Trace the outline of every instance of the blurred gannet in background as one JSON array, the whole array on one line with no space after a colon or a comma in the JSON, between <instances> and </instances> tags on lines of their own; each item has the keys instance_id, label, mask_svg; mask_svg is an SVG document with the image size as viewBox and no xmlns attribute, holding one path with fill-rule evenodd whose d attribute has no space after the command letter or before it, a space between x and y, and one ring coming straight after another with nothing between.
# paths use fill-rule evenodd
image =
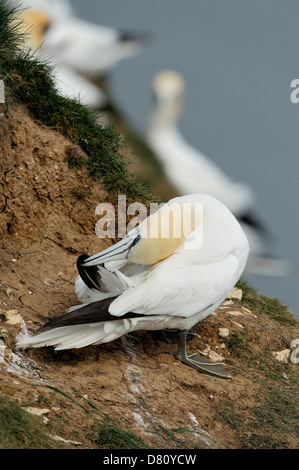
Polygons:
<instances>
[{"instance_id":1,"label":"blurred gannet in background","mask_svg":"<svg viewBox=\"0 0 299 470\"><path fill-rule=\"evenodd\" d=\"M190 145L186 141L177 127L177 122L182 108L185 88L184 78L177 72L170 70L165 70L155 75L152 82L153 104L145 137L148 144L163 164L165 173L171 183L179 195L194 193L205 193L215 197L226 205L242 225L250 244L250 254L246 269L250 273L271 276L283 276L290 275L293 270L292 264L287 260L274 257L267 253L267 237L270 235L253 213L255 198L252 189L242 183L235 182L217 165L205 155Z\"/></svg>"},{"instance_id":2,"label":"blurred gannet in background","mask_svg":"<svg viewBox=\"0 0 299 470\"><path fill-rule=\"evenodd\" d=\"M96 109L104 107L107 103L107 98L103 90L99 89L99 83L94 83L107 75L112 68L120 61L137 53L143 48L148 39L148 35L141 33L119 31L113 28L94 24L76 17L69 0L21 0L16 3L25 9L19 13L24 23L23 27L27 32L29 46L38 56L44 58L57 68L57 79L59 91L71 98L81 98L81 102Z\"/></svg>"},{"instance_id":3,"label":"blurred gannet in background","mask_svg":"<svg viewBox=\"0 0 299 470\"><path fill-rule=\"evenodd\" d=\"M119 242L107 249L93 256L81 255L77 262L79 274L75 284L76 292L83 305L71 307L68 313L49 322L36 332L42 332L36 336L19 338L17 346L22 348L31 347L56 346L57 350L84 347L91 344L100 344L112 341L127 333L138 330L161 330L167 328L178 330L179 343L177 356L182 362L199 371L223 378L229 377L225 372L222 364L211 362L194 354L186 354L186 339L187 331L214 311L225 299L240 277L246 264L249 248L246 236L232 213L220 202L211 196L197 194L172 199L130 232ZM164 234L165 227L169 227L168 237L167 230Z\"/></svg>"}]
</instances>

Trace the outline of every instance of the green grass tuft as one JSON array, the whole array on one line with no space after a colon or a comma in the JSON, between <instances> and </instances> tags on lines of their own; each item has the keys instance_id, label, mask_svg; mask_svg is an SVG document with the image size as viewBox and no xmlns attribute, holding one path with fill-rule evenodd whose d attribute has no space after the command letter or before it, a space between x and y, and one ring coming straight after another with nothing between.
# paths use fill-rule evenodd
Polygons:
<instances>
[{"instance_id":1,"label":"green grass tuft","mask_svg":"<svg viewBox=\"0 0 299 470\"><path fill-rule=\"evenodd\" d=\"M247 338L247 334L244 332L245 333L233 332L230 337L226 339L225 343L229 350L233 355L237 357L244 356L244 352L246 352L249 348Z\"/></svg>"},{"instance_id":2,"label":"green grass tuft","mask_svg":"<svg viewBox=\"0 0 299 470\"><path fill-rule=\"evenodd\" d=\"M44 426L33 416L28 413L13 401L0 395L0 449L52 449L60 447L55 441L50 438L46 431Z\"/></svg>"},{"instance_id":3,"label":"green grass tuft","mask_svg":"<svg viewBox=\"0 0 299 470\"><path fill-rule=\"evenodd\" d=\"M91 430L90 441L97 445L98 448L103 449L137 449L148 448L148 446L141 440L135 436L131 433L122 429L118 423L110 417L106 415L104 419L96 424L92 426Z\"/></svg>"},{"instance_id":4,"label":"green grass tuft","mask_svg":"<svg viewBox=\"0 0 299 470\"><path fill-rule=\"evenodd\" d=\"M255 289L242 280L237 283L238 288L242 289L243 292L242 303L243 306L248 308L259 314L263 314L267 315L274 320L282 324L290 325L295 326L298 322L294 315L290 311L287 306L282 303L277 299L268 297L261 294Z\"/></svg>"},{"instance_id":5,"label":"green grass tuft","mask_svg":"<svg viewBox=\"0 0 299 470\"><path fill-rule=\"evenodd\" d=\"M78 101L65 98L58 94L55 85L54 78L55 70L46 63L33 56L30 52L23 52L24 35L19 33L17 16L20 9L11 6L7 0L1 0L0 5L0 42L1 46L0 77L5 82L7 99L8 103L20 103L25 105L32 116L36 121L57 131L70 140L73 145L79 145L88 156L86 160L72 158L71 165L77 164L86 166L89 174L95 181L102 183L110 194L112 200L118 194L125 194L128 201L150 202L157 199L146 186L138 182L134 176L129 172L129 161L121 154L122 142L122 137L110 127L105 127L98 124L96 114Z\"/></svg>"},{"instance_id":6,"label":"green grass tuft","mask_svg":"<svg viewBox=\"0 0 299 470\"><path fill-rule=\"evenodd\" d=\"M222 407L218 408L216 412L216 419L224 422L228 424L232 429L236 429L240 427L242 422L242 421L238 413L235 411L233 402L231 401L227 401L229 402L224 403Z\"/></svg>"},{"instance_id":7,"label":"green grass tuft","mask_svg":"<svg viewBox=\"0 0 299 470\"><path fill-rule=\"evenodd\" d=\"M268 449L289 448L298 444L299 427L298 420L298 401L292 392L282 386L281 389L270 388L265 400L254 407L251 411L253 416L252 431L242 436L242 448ZM265 428L268 431L265 433Z\"/></svg>"}]
</instances>

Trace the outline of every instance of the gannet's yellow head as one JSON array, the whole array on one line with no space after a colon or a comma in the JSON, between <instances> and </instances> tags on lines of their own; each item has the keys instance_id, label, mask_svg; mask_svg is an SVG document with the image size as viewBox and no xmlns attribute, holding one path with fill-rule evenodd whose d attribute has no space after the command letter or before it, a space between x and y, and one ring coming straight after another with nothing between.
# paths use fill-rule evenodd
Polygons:
<instances>
[{"instance_id":1,"label":"gannet's yellow head","mask_svg":"<svg viewBox=\"0 0 299 470\"><path fill-rule=\"evenodd\" d=\"M148 217L136 228L127 234L121 241L101 252L84 260L83 266L91 266L117 260L123 260L127 259L130 262L140 264L153 265L172 255L186 240L190 240L192 236L203 224L203 208L201 199L186 196L173 199L163 206L156 212Z\"/></svg>"},{"instance_id":2,"label":"gannet's yellow head","mask_svg":"<svg viewBox=\"0 0 299 470\"><path fill-rule=\"evenodd\" d=\"M183 78L178 72L171 70L165 70L156 74L153 79L152 84L152 89L157 98L163 100L173 100L183 95L185 88L185 83Z\"/></svg>"},{"instance_id":3,"label":"gannet's yellow head","mask_svg":"<svg viewBox=\"0 0 299 470\"><path fill-rule=\"evenodd\" d=\"M127 256L128 260L134 263L143 264L148 264L152 265L172 255L183 243L195 229L200 221L200 213L195 210L195 204L187 204L177 200L173 200L170 204L165 205L158 211L148 217L145 221L140 224L139 240L130 250Z\"/></svg>"},{"instance_id":4,"label":"gannet's yellow head","mask_svg":"<svg viewBox=\"0 0 299 470\"><path fill-rule=\"evenodd\" d=\"M26 34L26 36L30 49L37 50L42 44L45 38L45 33L50 25L50 18L44 13L38 10L32 9L26 9L21 12L19 19L23 20L20 26L20 31Z\"/></svg>"},{"instance_id":5,"label":"gannet's yellow head","mask_svg":"<svg viewBox=\"0 0 299 470\"><path fill-rule=\"evenodd\" d=\"M154 119L158 125L174 121L177 119L182 107L184 97L185 85L183 77L177 72L170 70L165 70L155 75L152 82L152 91L154 102Z\"/></svg>"}]
</instances>

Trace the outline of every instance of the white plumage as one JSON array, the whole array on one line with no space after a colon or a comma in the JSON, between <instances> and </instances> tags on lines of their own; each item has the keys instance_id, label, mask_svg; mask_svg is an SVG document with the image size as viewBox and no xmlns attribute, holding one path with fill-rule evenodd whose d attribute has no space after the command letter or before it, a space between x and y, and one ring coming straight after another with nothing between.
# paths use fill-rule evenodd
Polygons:
<instances>
[{"instance_id":1,"label":"white plumage","mask_svg":"<svg viewBox=\"0 0 299 470\"><path fill-rule=\"evenodd\" d=\"M121 241L100 253L84 259L79 267L85 281L80 276L76 281L76 293L83 304L71 308L68 313L44 326L50 329L33 337L21 338L18 343L19 347L30 347L53 346L57 349L79 348L92 344L99 344L111 341L129 332L142 329L149 330L175 329L187 331L210 314L225 300L244 270L249 250L248 242L237 220L225 206L214 198L206 195L190 195L172 199L155 213L151 215ZM170 222L170 230L166 239L161 228L165 222ZM107 303L106 320L101 321L100 308ZM187 206L191 207L190 220L181 215ZM96 287L91 289L86 283L86 273ZM149 236L153 227L158 228L156 239ZM181 236L177 236L177 228L182 228ZM99 270L92 271L97 265Z\"/></svg>"}]
</instances>

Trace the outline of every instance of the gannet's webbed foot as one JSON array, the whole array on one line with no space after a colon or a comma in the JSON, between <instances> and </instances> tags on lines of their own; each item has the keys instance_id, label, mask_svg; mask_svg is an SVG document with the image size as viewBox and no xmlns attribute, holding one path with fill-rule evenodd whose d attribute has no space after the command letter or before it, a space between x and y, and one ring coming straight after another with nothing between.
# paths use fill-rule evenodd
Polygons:
<instances>
[{"instance_id":1,"label":"gannet's webbed foot","mask_svg":"<svg viewBox=\"0 0 299 470\"><path fill-rule=\"evenodd\" d=\"M176 329L162 329L161 333L163 340L171 344L175 344L178 343L178 330ZM192 339L196 336L196 329L197 325L194 325L191 329L187 331L186 341L187 340L188 341Z\"/></svg>"},{"instance_id":2,"label":"gannet's webbed foot","mask_svg":"<svg viewBox=\"0 0 299 470\"><path fill-rule=\"evenodd\" d=\"M175 357L185 364L193 368L199 372L215 376L224 379L232 378L225 372L223 363L217 363L209 361L206 359L199 356L195 353L187 356L186 349L186 344L187 330L178 330L178 338L179 344L178 351Z\"/></svg>"}]
</instances>

